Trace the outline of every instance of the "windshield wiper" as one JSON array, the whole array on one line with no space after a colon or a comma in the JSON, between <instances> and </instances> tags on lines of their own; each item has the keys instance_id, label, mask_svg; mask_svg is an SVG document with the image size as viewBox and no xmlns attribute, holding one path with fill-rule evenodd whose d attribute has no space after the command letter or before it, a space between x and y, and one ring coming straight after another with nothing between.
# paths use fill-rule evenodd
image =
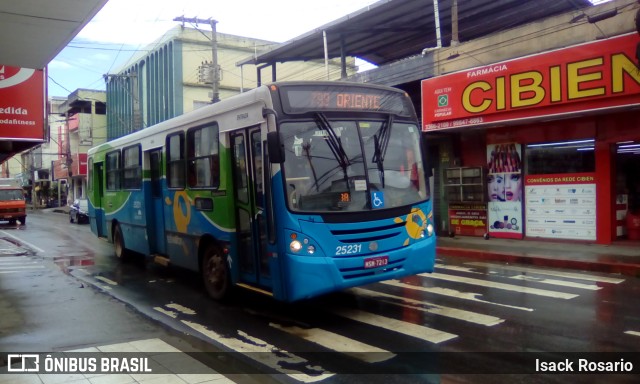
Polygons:
<instances>
[{"instance_id":1,"label":"windshield wiper","mask_svg":"<svg viewBox=\"0 0 640 384\"><path fill-rule=\"evenodd\" d=\"M389 115L389 117L382 125L378 133L379 134L374 134L374 154L372 160L372 162L376 163L378 170L380 174L381 183L383 188L385 187L384 174L384 158L387 150L391 135L391 130L393 123L393 115Z\"/></svg>"},{"instance_id":2,"label":"windshield wiper","mask_svg":"<svg viewBox=\"0 0 640 384\"><path fill-rule=\"evenodd\" d=\"M333 155L343 170L346 178L347 168L350 164L348 157L342 146L341 142L325 116L321 113L316 113L316 124L322 129L327 132L327 143Z\"/></svg>"}]
</instances>

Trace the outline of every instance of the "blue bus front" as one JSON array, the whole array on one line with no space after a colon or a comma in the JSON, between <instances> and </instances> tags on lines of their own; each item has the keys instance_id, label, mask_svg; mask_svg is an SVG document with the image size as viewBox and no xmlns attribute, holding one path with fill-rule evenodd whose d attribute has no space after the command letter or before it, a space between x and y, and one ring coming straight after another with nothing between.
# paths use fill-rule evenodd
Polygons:
<instances>
[{"instance_id":1,"label":"blue bus front","mask_svg":"<svg viewBox=\"0 0 640 384\"><path fill-rule=\"evenodd\" d=\"M435 252L432 210L421 145L421 135L412 108L408 114L406 98L400 102L403 109L384 111L381 100L359 100L359 109L346 111L339 108L310 111L301 106L299 114L282 114L278 123L279 138L283 160L274 180L274 195L284 195L285 199L274 199L278 224L279 266L282 294L275 294L291 301L378 281L433 271ZM325 100L317 91L310 96L331 103L348 92L328 92ZM379 107L377 111L366 111L362 104ZM401 99L403 94L389 93L390 97ZM304 93L299 93L295 102L300 104ZM285 103L285 112L296 110Z\"/></svg>"}]
</instances>

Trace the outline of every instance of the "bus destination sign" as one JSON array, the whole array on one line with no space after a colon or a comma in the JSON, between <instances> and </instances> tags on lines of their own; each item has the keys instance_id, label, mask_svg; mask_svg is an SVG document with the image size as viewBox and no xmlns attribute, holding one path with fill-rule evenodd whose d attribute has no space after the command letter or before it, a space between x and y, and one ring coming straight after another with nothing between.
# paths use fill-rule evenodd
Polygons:
<instances>
[{"instance_id":1,"label":"bus destination sign","mask_svg":"<svg viewBox=\"0 0 640 384\"><path fill-rule=\"evenodd\" d=\"M412 110L411 103L402 92L380 91L373 92L355 89L343 89L339 87L307 87L303 88L289 87L280 87L283 97L283 108L286 113L293 114L315 111L321 112L328 111L348 111L392 113L410 117Z\"/></svg>"}]
</instances>

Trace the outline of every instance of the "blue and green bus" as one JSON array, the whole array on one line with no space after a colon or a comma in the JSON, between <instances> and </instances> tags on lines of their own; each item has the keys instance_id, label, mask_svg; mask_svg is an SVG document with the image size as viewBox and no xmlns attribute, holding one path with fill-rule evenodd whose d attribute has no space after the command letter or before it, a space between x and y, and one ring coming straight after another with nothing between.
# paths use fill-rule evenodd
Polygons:
<instances>
[{"instance_id":1,"label":"blue and green bus","mask_svg":"<svg viewBox=\"0 0 640 384\"><path fill-rule=\"evenodd\" d=\"M406 93L390 87L338 82L278 82L260 87L92 148L88 158L91 231L114 243L115 254L122 259L134 251L158 262L200 272L208 295L222 300L234 287L244 287L284 301L294 301L356 286L434 270L435 238L422 137L412 102Z\"/></svg>"}]
</instances>

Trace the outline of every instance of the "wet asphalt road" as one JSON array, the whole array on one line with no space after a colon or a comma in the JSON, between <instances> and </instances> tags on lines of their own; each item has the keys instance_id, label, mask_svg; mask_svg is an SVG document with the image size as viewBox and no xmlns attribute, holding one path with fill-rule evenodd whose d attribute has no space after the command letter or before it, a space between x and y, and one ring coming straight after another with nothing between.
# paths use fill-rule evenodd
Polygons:
<instances>
[{"instance_id":1,"label":"wet asphalt road","mask_svg":"<svg viewBox=\"0 0 640 384\"><path fill-rule=\"evenodd\" d=\"M443 374L430 374L429 362L448 356L457 366L478 364L509 367L507 359L519 352L616 352L612 355L589 355L594 358L619 359L621 353L637 351L640 344L640 280L628 277L577 271L534 268L450 257L440 260L435 274L376 284L294 304L277 303L269 298L242 291L229 303L216 303L204 295L197 276L190 272L154 265L140 258L123 264L114 258L111 244L94 236L87 225L69 224L66 216L50 212L30 214L28 227L21 229L0 226L0 237L15 241L36 252L33 259L47 268L16 274L0 274L1 297L17 305L12 332L1 334L0 351L18 345L25 350L56 350L123 339L154 336L169 340L183 350L242 351L237 357L247 364L223 368L234 374L250 365L262 372L272 372L279 381L294 382L496 382L491 375L462 375L462 368ZM511 382L583 382L593 382L592 375L523 375L501 376ZM633 382L636 377L630 374L597 378L611 382ZM46 318L34 319L31 315L48 306L55 307ZM516 374L532 367L527 359L524 367L515 368ZM478 352L471 355L446 352Z\"/></svg>"}]
</instances>

